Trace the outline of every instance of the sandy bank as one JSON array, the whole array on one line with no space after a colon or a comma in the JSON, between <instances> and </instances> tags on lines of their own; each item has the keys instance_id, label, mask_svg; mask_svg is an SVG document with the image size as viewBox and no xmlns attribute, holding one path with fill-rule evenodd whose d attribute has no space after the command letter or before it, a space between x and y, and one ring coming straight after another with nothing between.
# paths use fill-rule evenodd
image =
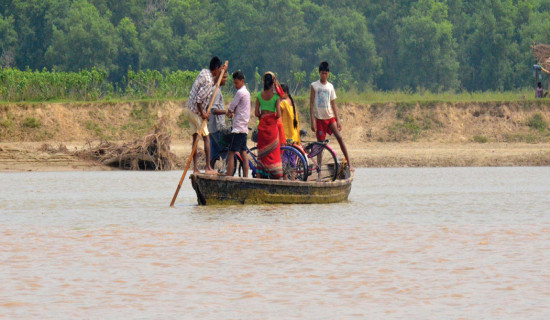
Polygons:
<instances>
[{"instance_id":1,"label":"sandy bank","mask_svg":"<svg viewBox=\"0 0 550 320\"><path fill-rule=\"evenodd\" d=\"M458 166L550 166L550 101L545 100L535 101L526 100L513 102L467 103L448 103L440 102L401 104L390 103L365 105L343 104L339 106L343 127L342 133L350 151L353 163L357 167L433 167ZM71 151L82 148L90 141L131 141L151 132L153 126L162 119L166 122L166 128L172 135L171 150L185 161L190 153L190 134L187 121L181 114L183 102L174 101L156 102L6 104L0 106L0 171L105 170L111 169L71 156ZM308 129L309 120L304 103L299 103L301 128ZM52 152L41 147L46 143L52 146L66 145L68 152ZM332 145L337 152L341 153L335 140ZM256 121L253 117L250 122L251 128Z\"/></svg>"},{"instance_id":2,"label":"sandy bank","mask_svg":"<svg viewBox=\"0 0 550 320\"><path fill-rule=\"evenodd\" d=\"M373 143L350 146L350 153L356 167L445 167L456 166L460 167L469 166L550 166L550 143L533 144L519 143L488 143L484 144L472 143L453 144L417 142L407 143ZM41 150L43 142L28 142L26 143L0 143L0 171L4 172L21 171L73 171L96 170L113 170L113 169L93 162L83 160L69 154L46 152ZM189 141L180 140L172 143L171 149L179 157L187 159L191 149ZM66 144L69 150L82 147L85 143L71 142ZM340 154L338 147L336 144L334 149Z\"/></svg>"}]
</instances>

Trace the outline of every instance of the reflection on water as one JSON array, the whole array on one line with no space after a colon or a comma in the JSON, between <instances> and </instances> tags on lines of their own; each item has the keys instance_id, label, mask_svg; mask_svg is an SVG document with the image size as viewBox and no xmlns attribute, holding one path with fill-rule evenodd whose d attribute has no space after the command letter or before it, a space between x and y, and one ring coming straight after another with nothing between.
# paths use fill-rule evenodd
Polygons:
<instances>
[{"instance_id":1,"label":"reflection on water","mask_svg":"<svg viewBox=\"0 0 550 320\"><path fill-rule=\"evenodd\" d=\"M550 168L442 168L438 169L358 169L349 202L331 205L199 207L189 182L185 183L174 209L168 207L181 172L154 173L132 172L18 173L0 174L0 318L57 318L280 319L412 319L542 319L550 317Z\"/></svg>"}]
</instances>

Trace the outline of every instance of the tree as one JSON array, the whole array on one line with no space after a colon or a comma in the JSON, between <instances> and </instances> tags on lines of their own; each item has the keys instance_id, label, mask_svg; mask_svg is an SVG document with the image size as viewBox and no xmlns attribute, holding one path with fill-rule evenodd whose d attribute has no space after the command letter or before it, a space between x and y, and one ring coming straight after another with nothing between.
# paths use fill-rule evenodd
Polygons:
<instances>
[{"instance_id":1,"label":"tree","mask_svg":"<svg viewBox=\"0 0 550 320\"><path fill-rule=\"evenodd\" d=\"M518 70L520 58L519 46L515 38L515 31L516 27L514 22L517 11L511 1L503 1L495 0L490 3L486 2L480 3L479 7L474 10L471 18L466 22L467 34L461 50L462 59L460 72L462 85L468 90L508 90L514 88L520 82Z\"/></svg>"},{"instance_id":2,"label":"tree","mask_svg":"<svg viewBox=\"0 0 550 320\"><path fill-rule=\"evenodd\" d=\"M112 79L118 82L125 76L127 75L129 69L136 70L140 70L140 60L141 44L138 38L138 33L133 22L130 18L123 18L120 22L116 29L116 33L118 38L118 54L116 60L117 72L114 74L110 74Z\"/></svg>"},{"instance_id":3,"label":"tree","mask_svg":"<svg viewBox=\"0 0 550 320\"><path fill-rule=\"evenodd\" d=\"M306 37L310 40L305 42L305 52L301 55L305 58L304 64L311 66L318 66L321 61L327 60L331 65L331 71L338 73L348 73L363 84L373 81L380 72L381 60L377 55L373 35L369 32L365 17L349 8L343 8L332 10L310 4L304 7L305 13L305 20L309 27L309 31Z\"/></svg>"},{"instance_id":4,"label":"tree","mask_svg":"<svg viewBox=\"0 0 550 320\"><path fill-rule=\"evenodd\" d=\"M446 5L438 0L421 0L411 10L410 16L403 18L398 27L398 49L400 80L400 86L414 89L422 87L437 91L458 88L458 64L454 50L455 44L452 33L452 26L448 19Z\"/></svg>"},{"instance_id":5,"label":"tree","mask_svg":"<svg viewBox=\"0 0 550 320\"><path fill-rule=\"evenodd\" d=\"M166 13L169 18L174 37L178 43L178 47L174 57L176 67L180 69L188 69L193 70L202 68L206 66L212 56L216 55L223 59L220 40L230 36L224 32L224 24L216 16L216 5L207 0L200 1L196 0L171 0L168 6Z\"/></svg>"},{"instance_id":6,"label":"tree","mask_svg":"<svg viewBox=\"0 0 550 320\"><path fill-rule=\"evenodd\" d=\"M153 24L151 27L143 32L141 37L142 49L140 57L141 57L141 64L144 69L152 69L156 70L173 69L175 65L175 58L177 49L179 45L174 39L168 17L160 16Z\"/></svg>"},{"instance_id":7,"label":"tree","mask_svg":"<svg viewBox=\"0 0 550 320\"><path fill-rule=\"evenodd\" d=\"M46 59L49 65L59 70L74 71L96 67L109 71L113 69L113 58L117 56L116 36L115 29L107 17L101 17L97 9L85 0L77 0L70 6L65 19L61 19L59 23L53 26L53 40L46 52Z\"/></svg>"},{"instance_id":8,"label":"tree","mask_svg":"<svg viewBox=\"0 0 550 320\"><path fill-rule=\"evenodd\" d=\"M14 20L12 16L4 17L0 13L0 67L12 67L15 62L14 56L15 52L15 46L17 42L17 34L13 28Z\"/></svg>"}]
</instances>

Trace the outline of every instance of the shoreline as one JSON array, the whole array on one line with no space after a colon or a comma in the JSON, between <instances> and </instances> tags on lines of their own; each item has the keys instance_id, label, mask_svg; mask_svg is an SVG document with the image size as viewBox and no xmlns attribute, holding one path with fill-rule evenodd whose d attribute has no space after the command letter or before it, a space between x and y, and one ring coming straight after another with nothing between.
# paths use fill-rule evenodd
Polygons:
<instances>
[{"instance_id":1,"label":"shoreline","mask_svg":"<svg viewBox=\"0 0 550 320\"><path fill-rule=\"evenodd\" d=\"M457 143L425 142L397 142L393 143L368 142L347 145L352 159L352 164L357 168L395 168L418 167L479 167L532 166L550 166L550 143ZM118 170L93 161L80 159L70 153L82 149L87 142L67 142L49 141L47 142L18 142L0 143L0 172L16 172L37 171L41 172L62 171L101 171ZM171 143L171 150L181 159L186 161L191 149L191 142L187 140L176 140ZM44 151L44 144L48 144L54 147L62 145L67 147L68 152L60 152ZM341 153L338 144L330 143L340 157Z\"/></svg>"}]
</instances>

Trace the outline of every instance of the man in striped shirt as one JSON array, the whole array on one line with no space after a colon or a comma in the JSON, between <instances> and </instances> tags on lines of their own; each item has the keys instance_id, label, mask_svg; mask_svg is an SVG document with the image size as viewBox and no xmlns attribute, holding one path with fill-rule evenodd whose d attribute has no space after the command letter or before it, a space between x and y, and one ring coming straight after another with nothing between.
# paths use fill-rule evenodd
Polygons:
<instances>
[{"instance_id":1,"label":"man in striped shirt","mask_svg":"<svg viewBox=\"0 0 550 320\"><path fill-rule=\"evenodd\" d=\"M209 69L202 69L193 84L191 90L187 104L187 108L184 109L184 113L190 124L190 128L193 133L193 146L199 134L203 137L206 160L205 173L210 174L216 174L210 164L210 149L209 132L207 126L200 132L199 131L203 120L208 120L211 111L206 112L207 104L211 99L215 86L215 82L221 73L224 67L221 61L218 57L213 57L210 62ZM197 152L193 156L194 175L200 172L197 165Z\"/></svg>"}]
</instances>

